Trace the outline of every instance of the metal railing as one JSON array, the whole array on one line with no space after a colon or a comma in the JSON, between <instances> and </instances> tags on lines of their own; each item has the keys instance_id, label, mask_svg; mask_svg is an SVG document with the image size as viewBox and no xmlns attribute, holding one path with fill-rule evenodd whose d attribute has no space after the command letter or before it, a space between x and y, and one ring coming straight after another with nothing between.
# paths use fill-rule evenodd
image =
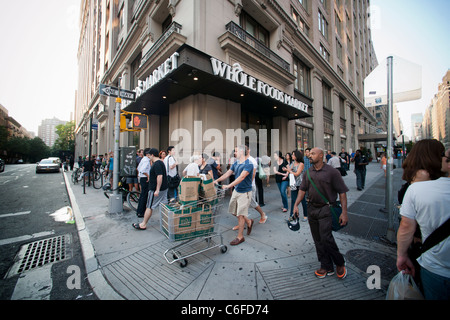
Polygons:
<instances>
[{"instance_id":1,"label":"metal railing","mask_svg":"<svg viewBox=\"0 0 450 320\"><path fill-rule=\"evenodd\" d=\"M160 48L163 43L175 32L175 33L179 33L182 28L182 26L176 22L172 22L168 29L163 33L153 45L147 53L142 58L140 63L140 67L156 52L158 48Z\"/></svg>"},{"instance_id":2,"label":"metal railing","mask_svg":"<svg viewBox=\"0 0 450 320\"><path fill-rule=\"evenodd\" d=\"M269 48L262 43L231 20L226 26L226 30L228 31L246 43L271 60L285 70L290 72L290 64L276 54Z\"/></svg>"}]
</instances>

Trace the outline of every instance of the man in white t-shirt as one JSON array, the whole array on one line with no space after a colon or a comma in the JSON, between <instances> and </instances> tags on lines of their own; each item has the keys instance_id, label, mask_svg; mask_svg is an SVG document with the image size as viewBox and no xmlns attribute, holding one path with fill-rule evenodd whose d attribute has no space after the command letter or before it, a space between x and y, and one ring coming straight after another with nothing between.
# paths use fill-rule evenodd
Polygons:
<instances>
[{"instance_id":1,"label":"man in white t-shirt","mask_svg":"<svg viewBox=\"0 0 450 320\"><path fill-rule=\"evenodd\" d=\"M400 211L402 218L400 226L397 235L397 268L415 276L415 270L412 262L408 257L407 250L412 241L417 222L419 226L422 234L422 241L425 241L430 234L450 218L450 177L442 177L436 180L424 181L415 183L408 187ZM450 299L450 238L447 238L431 248L420 256L417 260L421 267L420 273L426 299ZM448 173L450 168L449 157L443 154L443 171Z\"/></svg>"},{"instance_id":2,"label":"man in white t-shirt","mask_svg":"<svg viewBox=\"0 0 450 320\"><path fill-rule=\"evenodd\" d=\"M166 172L168 177L172 177L176 176L177 172L177 167L178 163L174 157L175 153L175 151L174 146L169 146L167 150L167 155L164 159L164 164L166 168ZM167 196L170 200L175 198L176 196L176 188L169 187Z\"/></svg>"}]
</instances>

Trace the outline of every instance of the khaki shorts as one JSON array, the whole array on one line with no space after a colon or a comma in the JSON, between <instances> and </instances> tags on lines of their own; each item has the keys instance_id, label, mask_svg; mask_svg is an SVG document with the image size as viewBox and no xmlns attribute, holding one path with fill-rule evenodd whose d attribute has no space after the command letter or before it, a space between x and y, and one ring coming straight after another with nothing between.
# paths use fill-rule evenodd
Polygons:
<instances>
[{"instance_id":1,"label":"khaki shorts","mask_svg":"<svg viewBox=\"0 0 450 320\"><path fill-rule=\"evenodd\" d=\"M252 200L252 193L251 191L244 193L240 193L235 190L233 190L229 205L229 213L230 213L236 216L243 216L248 217L248 210Z\"/></svg>"}]
</instances>

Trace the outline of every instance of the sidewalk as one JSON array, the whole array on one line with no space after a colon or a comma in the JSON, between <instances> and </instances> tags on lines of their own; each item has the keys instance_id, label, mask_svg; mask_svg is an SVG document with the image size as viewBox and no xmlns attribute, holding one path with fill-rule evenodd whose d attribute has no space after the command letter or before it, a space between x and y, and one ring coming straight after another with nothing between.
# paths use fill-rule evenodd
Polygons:
<instances>
[{"instance_id":1,"label":"sidewalk","mask_svg":"<svg viewBox=\"0 0 450 320\"><path fill-rule=\"evenodd\" d=\"M229 197L224 198L216 231L223 236L223 242L229 248L223 255L218 247L188 258L188 264L184 269L176 262L170 265L163 256L164 251L180 243L169 241L159 229L160 211L154 212L146 231L136 231L131 224L139 221L135 213L124 204L124 212L112 215L108 211L108 199L103 195L103 191L87 187L84 195L82 185L73 185L70 179L71 171L64 174L81 241L89 281L98 297L103 300L137 299L152 300L232 300L349 299L377 300L384 299L389 282L397 272L395 266L395 248L380 241L380 237L384 236L387 228L387 215L377 210L384 207L384 176L379 164L374 162L368 166L365 191L356 191L356 177L352 170L343 178L350 190L347 194L349 213L349 225L334 235L341 253L345 256L348 274L343 281L334 276L318 280L313 273L319 266L308 223L302 223L299 232L289 231L285 222L289 214L281 212L281 197L274 181L264 191L265 205L263 209L269 218L265 224L259 224L259 215L254 209L250 209L250 217L256 220L251 236L245 236L245 242L235 247L228 245L237 235L232 229L237 219L227 213ZM381 271L381 289L368 289L366 281L373 273L366 273L369 265L378 265ZM401 169L395 169L393 177L395 194L401 184Z\"/></svg>"}]
</instances>

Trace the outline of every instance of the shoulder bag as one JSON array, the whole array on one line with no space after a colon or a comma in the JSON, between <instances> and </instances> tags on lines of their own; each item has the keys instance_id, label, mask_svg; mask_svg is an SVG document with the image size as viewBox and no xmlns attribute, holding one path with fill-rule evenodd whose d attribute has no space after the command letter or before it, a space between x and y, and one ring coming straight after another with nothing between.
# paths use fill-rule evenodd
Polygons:
<instances>
[{"instance_id":1,"label":"shoulder bag","mask_svg":"<svg viewBox=\"0 0 450 320\"><path fill-rule=\"evenodd\" d=\"M167 163L167 171L168 187L171 188L177 188L180 183L181 180L179 175L178 172L178 166L176 167L177 171L176 175L172 177L172 176L169 175L169 169L170 171L169 165L170 157L172 156L169 156Z\"/></svg>"},{"instance_id":2,"label":"shoulder bag","mask_svg":"<svg viewBox=\"0 0 450 320\"><path fill-rule=\"evenodd\" d=\"M341 229L346 226L341 226L339 222L340 215L342 214L342 208L339 201L337 201L335 205L330 204L330 203L326 198L318 189L314 182L310 176L309 170L307 170L307 174L308 178L312 185L325 202L330 208L330 210L332 214L332 229L333 231L337 231Z\"/></svg>"}]
</instances>

